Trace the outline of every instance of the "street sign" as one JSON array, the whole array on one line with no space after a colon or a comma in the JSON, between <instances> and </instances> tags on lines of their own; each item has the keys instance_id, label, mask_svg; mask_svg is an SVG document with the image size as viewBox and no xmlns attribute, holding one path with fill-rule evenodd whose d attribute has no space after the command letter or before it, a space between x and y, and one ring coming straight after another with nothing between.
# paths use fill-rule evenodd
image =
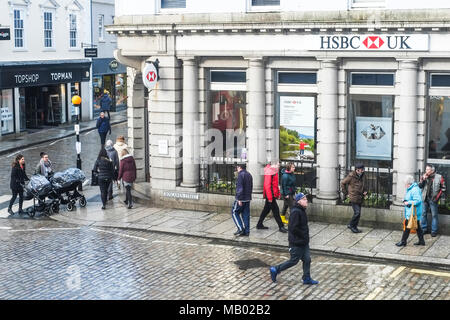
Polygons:
<instances>
[{"instance_id":1,"label":"street sign","mask_svg":"<svg viewBox=\"0 0 450 320\"><path fill-rule=\"evenodd\" d=\"M98 54L97 48L85 48L84 50L85 56L86 58L90 57L95 58L99 55Z\"/></svg>"},{"instance_id":2,"label":"street sign","mask_svg":"<svg viewBox=\"0 0 450 320\"><path fill-rule=\"evenodd\" d=\"M0 40L10 40L10 28L0 28Z\"/></svg>"},{"instance_id":3,"label":"street sign","mask_svg":"<svg viewBox=\"0 0 450 320\"><path fill-rule=\"evenodd\" d=\"M158 73L157 69L153 63L148 63L145 67L142 74L143 78L143 82L145 86L146 87L151 90L155 87L158 79Z\"/></svg>"}]
</instances>

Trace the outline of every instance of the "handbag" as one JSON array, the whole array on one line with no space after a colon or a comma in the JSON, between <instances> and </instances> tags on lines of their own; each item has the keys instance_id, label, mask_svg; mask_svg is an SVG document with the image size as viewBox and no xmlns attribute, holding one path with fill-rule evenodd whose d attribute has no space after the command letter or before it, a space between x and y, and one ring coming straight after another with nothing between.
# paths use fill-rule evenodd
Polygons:
<instances>
[{"instance_id":1,"label":"handbag","mask_svg":"<svg viewBox=\"0 0 450 320\"><path fill-rule=\"evenodd\" d=\"M418 227L417 217L417 213L416 208L413 204L411 209L412 211L412 213L408 222L407 228L411 230L410 231L411 233L415 233Z\"/></svg>"},{"instance_id":2,"label":"handbag","mask_svg":"<svg viewBox=\"0 0 450 320\"><path fill-rule=\"evenodd\" d=\"M100 185L98 183L98 172L94 170L92 170L91 185L92 186L96 186Z\"/></svg>"}]
</instances>

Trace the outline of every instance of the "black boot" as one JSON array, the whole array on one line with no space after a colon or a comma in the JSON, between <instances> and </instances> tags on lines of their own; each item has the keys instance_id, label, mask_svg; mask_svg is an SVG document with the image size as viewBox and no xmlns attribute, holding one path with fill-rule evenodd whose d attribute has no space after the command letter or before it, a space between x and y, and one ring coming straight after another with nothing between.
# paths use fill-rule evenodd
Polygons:
<instances>
[{"instance_id":1,"label":"black boot","mask_svg":"<svg viewBox=\"0 0 450 320\"><path fill-rule=\"evenodd\" d=\"M16 213L13 212L11 207L8 208L8 212L10 215L14 215Z\"/></svg>"}]
</instances>

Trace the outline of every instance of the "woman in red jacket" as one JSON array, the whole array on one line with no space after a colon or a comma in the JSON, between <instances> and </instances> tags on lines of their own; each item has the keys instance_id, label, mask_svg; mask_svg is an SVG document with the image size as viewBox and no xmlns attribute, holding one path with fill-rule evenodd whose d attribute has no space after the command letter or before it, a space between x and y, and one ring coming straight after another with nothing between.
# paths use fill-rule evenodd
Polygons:
<instances>
[{"instance_id":1,"label":"woman in red jacket","mask_svg":"<svg viewBox=\"0 0 450 320\"><path fill-rule=\"evenodd\" d=\"M121 158L119 168L118 180L122 180L124 185L126 189L126 197L125 204L127 204L129 209L133 208L132 201L131 188L133 183L136 179L136 165L133 156L128 153L127 149L123 149L121 153Z\"/></svg>"},{"instance_id":2,"label":"woman in red jacket","mask_svg":"<svg viewBox=\"0 0 450 320\"><path fill-rule=\"evenodd\" d=\"M279 168L279 162L275 161L267 165L264 169L264 179L263 196L266 200L265 201L265 205L262 211L258 222L256 226L257 229L268 229L268 227L264 226L263 222L265 218L269 213L272 210L275 219L279 227L279 231L285 233L287 232L280 217L279 208L276 200L280 197L279 182L278 174Z\"/></svg>"}]
</instances>

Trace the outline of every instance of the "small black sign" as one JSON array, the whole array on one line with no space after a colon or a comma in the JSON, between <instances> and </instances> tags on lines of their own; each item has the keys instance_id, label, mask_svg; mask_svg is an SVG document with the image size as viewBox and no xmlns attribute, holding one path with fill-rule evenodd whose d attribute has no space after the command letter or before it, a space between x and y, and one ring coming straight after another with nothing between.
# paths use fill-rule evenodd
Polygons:
<instances>
[{"instance_id":1,"label":"small black sign","mask_svg":"<svg viewBox=\"0 0 450 320\"><path fill-rule=\"evenodd\" d=\"M98 48L86 48L84 49L85 57L87 58L91 57L92 58L96 58L98 56L97 49Z\"/></svg>"},{"instance_id":2,"label":"small black sign","mask_svg":"<svg viewBox=\"0 0 450 320\"><path fill-rule=\"evenodd\" d=\"M3 40L10 40L10 28L0 28L0 41Z\"/></svg>"}]
</instances>

